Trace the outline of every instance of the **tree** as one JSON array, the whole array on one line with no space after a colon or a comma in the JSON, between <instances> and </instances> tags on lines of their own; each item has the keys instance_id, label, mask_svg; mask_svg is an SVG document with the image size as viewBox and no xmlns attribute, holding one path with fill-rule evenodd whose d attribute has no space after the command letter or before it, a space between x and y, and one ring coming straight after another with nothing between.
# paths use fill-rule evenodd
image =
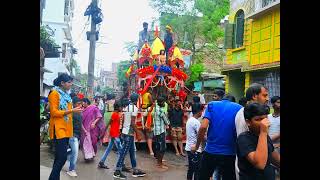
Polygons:
<instances>
[{"instance_id":1,"label":"tree","mask_svg":"<svg viewBox=\"0 0 320 180\"><path fill-rule=\"evenodd\" d=\"M66 65L66 67L72 76L76 75L80 73L80 68L78 64L77 65L77 61L72 58L71 60L70 58L70 62Z\"/></svg>"},{"instance_id":2,"label":"tree","mask_svg":"<svg viewBox=\"0 0 320 180\"><path fill-rule=\"evenodd\" d=\"M224 32L220 25L220 21L224 16L228 14L229 6L229 0L150 0L150 4L161 14L160 21L162 27L169 24L173 27L173 31L176 33L178 41L177 43L178 47L191 50L193 54L192 59L190 70L188 72L190 79L186 82L190 84L193 81L198 79L194 78L200 76L196 75L207 69L200 67L209 67L207 66L203 66L203 63L210 60L214 66L214 68L211 67L206 70L214 69L214 72L219 73L222 66L222 61L225 53L219 48L220 39L224 36ZM197 71L193 72L191 68Z\"/></svg>"},{"instance_id":3,"label":"tree","mask_svg":"<svg viewBox=\"0 0 320 180\"><path fill-rule=\"evenodd\" d=\"M125 45L124 50L125 48L131 57L135 52L135 50L136 50L138 46L136 42L132 41L128 42L125 42Z\"/></svg>"},{"instance_id":4,"label":"tree","mask_svg":"<svg viewBox=\"0 0 320 180\"><path fill-rule=\"evenodd\" d=\"M121 86L122 86L127 83L128 79L125 75L131 64L130 61L126 60L124 61L120 61L120 62L117 69L117 75L120 87Z\"/></svg>"},{"instance_id":5,"label":"tree","mask_svg":"<svg viewBox=\"0 0 320 180\"><path fill-rule=\"evenodd\" d=\"M199 80L200 78L201 73L205 70L205 68L203 64L204 63L196 63L198 64L194 64L190 66L190 75L187 81L186 80L186 85L192 85L193 82Z\"/></svg>"},{"instance_id":6,"label":"tree","mask_svg":"<svg viewBox=\"0 0 320 180\"><path fill-rule=\"evenodd\" d=\"M45 57L49 58L52 57L59 57L60 55L58 50L59 46L58 46L53 38L54 36L54 31L48 26L40 26L40 47L42 47L44 51Z\"/></svg>"},{"instance_id":7,"label":"tree","mask_svg":"<svg viewBox=\"0 0 320 180\"><path fill-rule=\"evenodd\" d=\"M87 86L88 74L86 73L82 74L79 74L80 83L82 87L86 88ZM86 93L86 90L85 89L81 89L84 90Z\"/></svg>"},{"instance_id":8,"label":"tree","mask_svg":"<svg viewBox=\"0 0 320 180\"><path fill-rule=\"evenodd\" d=\"M103 87L101 92L103 95L114 94L114 89L107 86L105 87Z\"/></svg>"}]
</instances>

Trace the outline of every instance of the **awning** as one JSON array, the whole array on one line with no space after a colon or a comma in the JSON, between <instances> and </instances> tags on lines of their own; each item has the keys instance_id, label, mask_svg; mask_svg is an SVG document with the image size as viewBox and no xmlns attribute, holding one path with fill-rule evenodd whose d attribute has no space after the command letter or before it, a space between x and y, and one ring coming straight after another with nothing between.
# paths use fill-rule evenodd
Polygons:
<instances>
[{"instance_id":1,"label":"awning","mask_svg":"<svg viewBox=\"0 0 320 180\"><path fill-rule=\"evenodd\" d=\"M216 79L206 80L204 82L204 88L224 88L225 84L224 86L224 81L221 77L220 79ZM202 87L202 82L200 81L196 81L198 82L194 82L194 91L199 91L197 92L201 91Z\"/></svg>"}]
</instances>

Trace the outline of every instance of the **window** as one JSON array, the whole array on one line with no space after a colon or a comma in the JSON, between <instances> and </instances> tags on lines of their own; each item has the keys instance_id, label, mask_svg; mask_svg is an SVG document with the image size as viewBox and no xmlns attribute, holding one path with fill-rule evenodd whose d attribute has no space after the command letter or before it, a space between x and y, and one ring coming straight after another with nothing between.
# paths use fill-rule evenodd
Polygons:
<instances>
[{"instance_id":1,"label":"window","mask_svg":"<svg viewBox=\"0 0 320 180\"><path fill-rule=\"evenodd\" d=\"M274 96L280 96L280 71L278 70L274 71L268 72L258 72L252 73L251 82L252 83L259 83L265 86L268 90L269 95L269 99Z\"/></svg>"},{"instance_id":2,"label":"window","mask_svg":"<svg viewBox=\"0 0 320 180\"><path fill-rule=\"evenodd\" d=\"M244 30L244 12L243 10L239 10L236 14L235 19L235 48L238 48L243 46Z\"/></svg>"}]
</instances>

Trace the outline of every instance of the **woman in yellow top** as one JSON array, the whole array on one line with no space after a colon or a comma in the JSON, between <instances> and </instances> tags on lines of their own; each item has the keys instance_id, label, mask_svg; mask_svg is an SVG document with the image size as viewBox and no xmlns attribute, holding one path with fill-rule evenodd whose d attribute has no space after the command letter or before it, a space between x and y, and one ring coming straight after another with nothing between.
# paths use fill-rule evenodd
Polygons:
<instances>
[{"instance_id":1,"label":"woman in yellow top","mask_svg":"<svg viewBox=\"0 0 320 180\"><path fill-rule=\"evenodd\" d=\"M53 139L55 143L55 158L52 170L48 180L60 180L60 172L65 163L67 159L67 153L69 138L73 136L72 113L79 113L83 110L79 107L72 109L72 101L70 96L68 93L72 85L73 78L66 74L60 74L54 81L54 87L49 94L48 99L49 99L50 113L49 131L50 139Z\"/></svg>"},{"instance_id":2,"label":"woman in yellow top","mask_svg":"<svg viewBox=\"0 0 320 180\"><path fill-rule=\"evenodd\" d=\"M151 106L152 101L151 88L149 88L147 92L142 95L142 109L145 109L149 107L150 106Z\"/></svg>"}]
</instances>

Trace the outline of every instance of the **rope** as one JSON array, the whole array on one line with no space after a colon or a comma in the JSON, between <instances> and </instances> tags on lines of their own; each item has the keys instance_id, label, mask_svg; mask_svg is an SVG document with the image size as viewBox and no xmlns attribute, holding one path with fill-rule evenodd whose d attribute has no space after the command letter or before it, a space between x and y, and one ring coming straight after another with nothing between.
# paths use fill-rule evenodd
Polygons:
<instances>
[{"instance_id":1,"label":"rope","mask_svg":"<svg viewBox=\"0 0 320 180\"><path fill-rule=\"evenodd\" d=\"M153 86L149 86L152 88L156 87L159 83L161 79L159 78L158 82ZM153 83L153 82L152 81L152 83Z\"/></svg>"},{"instance_id":2,"label":"rope","mask_svg":"<svg viewBox=\"0 0 320 180\"><path fill-rule=\"evenodd\" d=\"M174 88L175 90L175 88L177 84L176 83L175 87L171 88L168 87L166 82L164 80L165 87L170 91L172 91Z\"/></svg>"}]
</instances>

